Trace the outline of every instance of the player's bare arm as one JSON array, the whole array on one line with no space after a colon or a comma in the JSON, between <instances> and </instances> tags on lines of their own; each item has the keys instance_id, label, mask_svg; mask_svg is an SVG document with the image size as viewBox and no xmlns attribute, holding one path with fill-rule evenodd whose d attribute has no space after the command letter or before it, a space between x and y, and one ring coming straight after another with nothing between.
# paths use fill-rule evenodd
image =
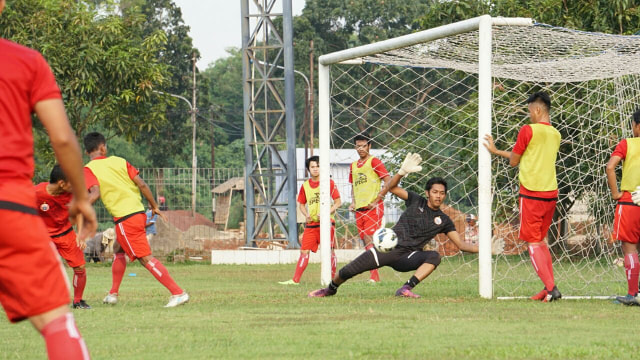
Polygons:
<instances>
[{"instance_id":1,"label":"player's bare arm","mask_svg":"<svg viewBox=\"0 0 640 360\"><path fill-rule=\"evenodd\" d=\"M388 185L389 191L398 197L403 200L408 200L408 195L407 191L403 189L398 186L401 178L411 173L421 171L423 166L420 166L422 159L419 154L415 153L408 153L405 158L397 174L393 176Z\"/></svg>"},{"instance_id":2,"label":"player's bare arm","mask_svg":"<svg viewBox=\"0 0 640 360\"><path fill-rule=\"evenodd\" d=\"M389 191L389 185L391 181L391 176L388 176L388 175L383 178L382 179L384 183L383 187L378 194L376 198L373 202L368 205L368 208L371 209L375 208L379 202L383 201L383 200L385 196Z\"/></svg>"},{"instance_id":3,"label":"player's bare arm","mask_svg":"<svg viewBox=\"0 0 640 360\"><path fill-rule=\"evenodd\" d=\"M351 190L351 195L352 201L348 208L350 212L355 212L355 197L354 192L353 185L352 183Z\"/></svg>"},{"instance_id":4,"label":"player's bare arm","mask_svg":"<svg viewBox=\"0 0 640 360\"><path fill-rule=\"evenodd\" d=\"M332 214L335 213L336 209L340 207L342 203L340 198L336 198L338 199L334 199L334 201L333 205L330 210L331 215Z\"/></svg>"},{"instance_id":5,"label":"player's bare arm","mask_svg":"<svg viewBox=\"0 0 640 360\"><path fill-rule=\"evenodd\" d=\"M94 204L100 197L100 189L98 185L94 185L90 187L88 191L88 199L91 204Z\"/></svg>"},{"instance_id":6,"label":"player's bare arm","mask_svg":"<svg viewBox=\"0 0 640 360\"><path fill-rule=\"evenodd\" d=\"M606 165L605 172L606 172L608 185L610 189L613 200L617 200L621 198L623 194L619 190L617 184L617 180L615 170L618 165L622 159L618 156L611 156L609 160Z\"/></svg>"},{"instance_id":7,"label":"player's bare arm","mask_svg":"<svg viewBox=\"0 0 640 360\"><path fill-rule=\"evenodd\" d=\"M509 159L509 165L513 167L518 166L522 155L509 151L499 150L495 145L493 139L491 135L488 134L484 136L485 141L483 144L491 154L497 155L505 158Z\"/></svg>"},{"instance_id":8,"label":"player's bare arm","mask_svg":"<svg viewBox=\"0 0 640 360\"><path fill-rule=\"evenodd\" d=\"M133 179L133 181L138 187L140 191L145 198L149 203L153 214L156 214L162 218L166 222L168 221L165 215L160 211L158 206L156 202L150 189L144 180L137 174Z\"/></svg>"},{"instance_id":9,"label":"player's bare arm","mask_svg":"<svg viewBox=\"0 0 640 360\"><path fill-rule=\"evenodd\" d=\"M50 99L37 102L34 107L35 112L48 133L57 159L64 172L72 186L74 197L69 206L70 217L78 224L78 238L85 239L94 236L97 228L97 221L95 212L89 200L84 179L81 151L75 135L69 124L62 100L58 99Z\"/></svg>"},{"instance_id":10,"label":"player's bare arm","mask_svg":"<svg viewBox=\"0 0 640 360\"><path fill-rule=\"evenodd\" d=\"M460 237L459 233L456 231L451 231L446 234L449 239L454 242L457 247L462 251L472 253L477 253L480 251L479 250L478 246L472 245L464 242Z\"/></svg>"},{"instance_id":11,"label":"player's bare arm","mask_svg":"<svg viewBox=\"0 0 640 360\"><path fill-rule=\"evenodd\" d=\"M299 202L297 202L298 211L305 217L307 223L311 222L311 219L307 211L305 204L303 204Z\"/></svg>"}]
</instances>

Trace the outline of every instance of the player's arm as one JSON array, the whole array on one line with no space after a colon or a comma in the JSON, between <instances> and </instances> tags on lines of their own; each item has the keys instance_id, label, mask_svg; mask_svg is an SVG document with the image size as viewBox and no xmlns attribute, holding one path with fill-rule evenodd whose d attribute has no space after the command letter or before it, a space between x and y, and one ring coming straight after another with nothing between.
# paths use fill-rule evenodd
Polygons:
<instances>
[{"instance_id":1,"label":"player's arm","mask_svg":"<svg viewBox=\"0 0 640 360\"><path fill-rule=\"evenodd\" d=\"M390 192L398 197L403 200L408 200L409 196L407 191L399 187L398 185L400 181L404 176L414 172L422 171L422 166L420 166L422 159L419 154L415 153L408 153L405 158L398 173L393 176L389 183L388 188Z\"/></svg>"},{"instance_id":2,"label":"player's arm","mask_svg":"<svg viewBox=\"0 0 640 360\"><path fill-rule=\"evenodd\" d=\"M88 191L88 199L91 204L94 204L100 197L100 192L99 187L98 185L94 185L90 187Z\"/></svg>"},{"instance_id":3,"label":"player's arm","mask_svg":"<svg viewBox=\"0 0 640 360\"><path fill-rule=\"evenodd\" d=\"M617 180L615 170L618 165L622 159L621 157L614 155L610 157L610 158L606 165L605 172L606 172L608 185L610 189L613 200L617 200L621 198L623 194L619 190L617 184Z\"/></svg>"},{"instance_id":4,"label":"player's arm","mask_svg":"<svg viewBox=\"0 0 640 360\"><path fill-rule=\"evenodd\" d=\"M156 202L150 189L144 180L137 174L132 180L137 185L140 190L142 194L149 203L151 207L152 213L158 215L166 222L168 221L165 215L160 211Z\"/></svg>"},{"instance_id":5,"label":"player's arm","mask_svg":"<svg viewBox=\"0 0 640 360\"><path fill-rule=\"evenodd\" d=\"M509 159L511 167L518 165L521 156L510 151L499 150L495 145L493 139L491 135L488 134L484 136L485 141L483 144L491 154L497 155L505 158Z\"/></svg>"},{"instance_id":6,"label":"player's arm","mask_svg":"<svg viewBox=\"0 0 640 360\"><path fill-rule=\"evenodd\" d=\"M355 210L355 198L353 185L352 183L351 190L351 195L352 201L350 205L349 206L349 211L354 212Z\"/></svg>"},{"instance_id":7,"label":"player's arm","mask_svg":"<svg viewBox=\"0 0 640 360\"><path fill-rule=\"evenodd\" d=\"M399 174L395 174L391 179L388 186L388 191L395 195L399 198L406 201L408 198L408 192L404 189L398 186L399 183L403 176Z\"/></svg>"},{"instance_id":8,"label":"player's arm","mask_svg":"<svg viewBox=\"0 0 640 360\"><path fill-rule=\"evenodd\" d=\"M339 197L335 198L337 199L333 199L334 202L330 210L330 213L333 214L337 209L338 208L342 205L341 198Z\"/></svg>"},{"instance_id":9,"label":"player's arm","mask_svg":"<svg viewBox=\"0 0 640 360\"><path fill-rule=\"evenodd\" d=\"M473 253L478 253L479 249L478 246L473 245L466 243L462 241L458 232L456 231L451 231L446 234L448 238L454 242L458 248L462 251Z\"/></svg>"},{"instance_id":10,"label":"player's arm","mask_svg":"<svg viewBox=\"0 0 640 360\"><path fill-rule=\"evenodd\" d=\"M79 231L77 237L81 240L91 237L95 234L97 227L97 221L95 212L89 201L84 179L81 151L75 135L68 122L63 103L61 99L48 99L37 102L34 107L35 113L47 131L57 159L67 178L71 184L74 197L69 206L69 213L78 225Z\"/></svg>"},{"instance_id":11,"label":"player's arm","mask_svg":"<svg viewBox=\"0 0 640 360\"><path fill-rule=\"evenodd\" d=\"M303 204L297 201L297 204L298 210L305 218L307 223L311 222L311 219L307 211L305 204Z\"/></svg>"}]
</instances>

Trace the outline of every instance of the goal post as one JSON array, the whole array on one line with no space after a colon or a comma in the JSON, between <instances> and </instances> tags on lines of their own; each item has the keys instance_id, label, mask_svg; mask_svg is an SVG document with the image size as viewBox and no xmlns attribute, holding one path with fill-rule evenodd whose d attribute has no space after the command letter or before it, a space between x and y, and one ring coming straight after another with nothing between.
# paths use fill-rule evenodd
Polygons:
<instances>
[{"instance_id":1,"label":"goal post","mask_svg":"<svg viewBox=\"0 0 640 360\"><path fill-rule=\"evenodd\" d=\"M496 25L529 26L534 22L530 18L493 18L488 15L478 17L374 43L323 55L319 59L319 127L320 189L321 285L328 285L331 280L331 266L330 251L325 250L330 248L330 214L331 200L329 187L330 171L329 161L330 153L330 65L345 62L371 55L431 41L479 29L479 81L478 88L480 96L478 139L491 130L491 26ZM479 221L479 294L485 298L492 298L491 253L491 226L490 217L482 217ZM491 195L490 154L478 141L479 160L478 164L479 182L479 212L487 214L491 212Z\"/></svg>"},{"instance_id":2,"label":"goal post","mask_svg":"<svg viewBox=\"0 0 640 360\"><path fill-rule=\"evenodd\" d=\"M401 187L423 194L425 180L434 176L444 177L450 186L443 210L453 221L463 241L480 247L479 255L463 255L445 236L437 236L427 245L442 255L441 266L431 277L474 282L482 298L516 298L538 292L541 284L531 267L526 244L518 239L519 222L517 169L510 167L504 159L491 156L483 146L485 134L492 134L499 149L510 149L515 142L520 127L529 122L525 101L532 92L542 90L551 94L551 122L562 135L556 168L559 190L558 206L547 239L552 255L556 280L565 295L595 298L621 291L620 245L611 238L615 202L611 200L603 168L617 141L630 135L629 119L640 102L640 37L591 33L539 24L525 18L495 18L485 15L479 17L367 45L323 55L319 59L319 129L322 285L330 283L330 176L336 183L344 203L351 202L348 163L357 159L352 137L361 132L369 133L373 141L374 155L383 161L390 173L396 173L407 152L418 152L423 158L423 170L403 179ZM340 245L359 242L353 216L342 208L336 215L336 239ZM386 226L392 226L402 211L403 202L389 194L384 200ZM491 244L494 239L503 239L507 245L504 254L491 256Z\"/></svg>"}]
</instances>

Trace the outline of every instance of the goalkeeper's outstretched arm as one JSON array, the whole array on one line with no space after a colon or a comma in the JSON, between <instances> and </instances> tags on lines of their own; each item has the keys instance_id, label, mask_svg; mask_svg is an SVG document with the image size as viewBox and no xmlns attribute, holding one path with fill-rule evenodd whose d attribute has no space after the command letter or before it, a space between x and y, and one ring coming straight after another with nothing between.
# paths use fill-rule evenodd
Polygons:
<instances>
[{"instance_id":1,"label":"goalkeeper's outstretched arm","mask_svg":"<svg viewBox=\"0 0 640 360\"><path fill-rule=\"evenodd\" d=\"M408 153L405 158L398 173L392 178L388 185L389 191L398 197L403 200L408 200L408 195L407 191L399 187L398 185L402 177L410 173L420 171L422 170L420 163L422 160L419 154L415 153Z\"/></svg>"}]
</instances>

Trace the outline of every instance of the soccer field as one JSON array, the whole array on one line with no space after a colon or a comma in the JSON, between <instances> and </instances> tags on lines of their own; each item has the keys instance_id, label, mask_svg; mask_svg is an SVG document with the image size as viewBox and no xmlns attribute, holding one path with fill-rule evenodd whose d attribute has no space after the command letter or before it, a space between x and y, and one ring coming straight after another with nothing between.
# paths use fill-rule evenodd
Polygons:
<instances>
[{"instance_id":1,"label":"soccer field","mask_svg":"<svg viewBox=\"0 0 640 360\"><path fill-rule=\"evenodd\" d=\"M369 286L364 275L354 278L341 287L337 295L330 298L306 298L308 292L319 287L319 264L310 264L299 286L283 286L276 283L292 276L293 265L248 266L168 265L171 275L193 296L189 304L173 309L162 308L169 298L168 292L142 267L136 263L128 266L126 275L121 288L120 303L114 306L103 305L101 301L111 284L110 267L103 265L89 265L85 300L95 308L88 311L74 311L80 329L94 359L238 359L261 358L275 359L344 358L389 359L461 358L526 359L628 358L640 351L640 346L632 333L626 336L627 329L634 329L640 320L640 309L613 304L607 300L566 300L548 304L524 300L504 301L478 299L477 284L474 280L455 281L447 278L429 279L415 288L421 299L395 298L392 293L410 276L383 267L381 274L383 282ZM43 341L27 321L11 326L3 315L0 326L0 359L42 359L46 357Z\"/></svg>"}]
</instances>

